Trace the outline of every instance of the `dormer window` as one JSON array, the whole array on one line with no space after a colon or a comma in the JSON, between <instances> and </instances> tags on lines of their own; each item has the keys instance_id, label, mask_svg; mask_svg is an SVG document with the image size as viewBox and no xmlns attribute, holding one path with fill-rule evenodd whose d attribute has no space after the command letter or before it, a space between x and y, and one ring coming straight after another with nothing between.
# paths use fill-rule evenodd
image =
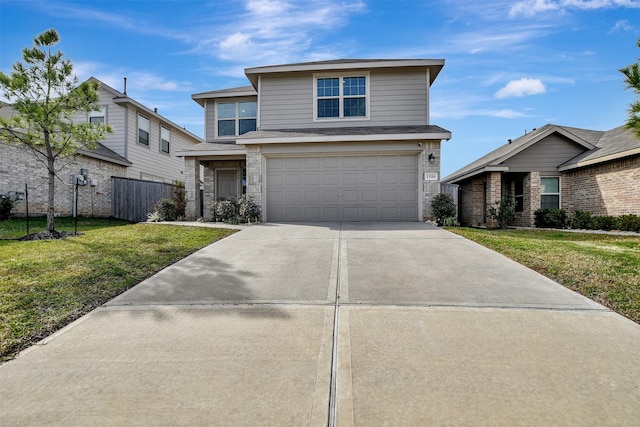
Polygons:
<instances>
[{"instance_id":1,"label":"dormer window","mask_svg":"<svg viewBox=\"0 0 640 427\"><path fill-rule=\"evenodd\" d=\"M237 136L242 135L248 132L256 130L257 104L254 100L247 102L230 102L217 104L217 137L232 136Z\"/></svg>"},{"instance_id":2,"label":"dormer window","mask_svg":"<svg viewBox=\"0 0 640 427\"><path fill-rule=\"evenodd\" d=\"M314 116L316 120L347 119L357 119L368 118L369 102L369 77L367 73L362 74L346 75L316 75L314 78Z\"/></svg>"}]
</instances>

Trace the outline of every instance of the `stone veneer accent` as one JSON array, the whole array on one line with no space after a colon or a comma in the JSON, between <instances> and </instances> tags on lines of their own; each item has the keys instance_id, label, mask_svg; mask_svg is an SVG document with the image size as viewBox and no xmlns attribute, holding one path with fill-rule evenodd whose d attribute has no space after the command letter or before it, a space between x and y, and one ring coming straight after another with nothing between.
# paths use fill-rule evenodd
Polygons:
<instances>
[{"instance_id":1,"label":"stone veneer accent","mask_svg":"<svg viewBox=\"0 0 640 427\"><path fill-rule=\"evenodd\" d=\"M65 165L58 173L59 178L55 184L55 213L64 216L72 215L73 209L73 193L72 176L80 173L80 169L87 169L89 173L89 179L97 182L96 186L87 185L78 187L78 214L84 216L111 217L112 186L111 176L126 176L126 170L124 166L76 154L76 157L60 160L56 163L58 167ZM12 145L0 144L0 194L5 194L11 191L24 192L27 183L29 194L29 215L45 215L47 211L48 189L48 173L46 167L27 149ZM21 216L26 214L26 204L24 200L18 202L12 211L13 214Z\"/></svg>"},{"instance_id":2,"label":"stone veneer accent","mask_svg":"<svg viewBox=\"0 0 640 427\"><path fill-rule=\"evenodd\" d=\"M419 182L421 182L421 196L423 212L423 220L432 220L433 216L431 206L431 202L435 196L440 192L440 170L441 154L440 141L425 141L423 150L420 155L420 160L422 164L422 176L419 177ZM424 180L424 173L438 173L438 179L434 181L428 181ZM432 154L436 159L432 162L429 161L429 155Z\"/></svg>"},{"instance_id":3,"label":"stone veneer accent","mask_svg":"<svg viewBox=\"0 0 640 427\"><path fill-rule=\"evenodd\" d=\"M247 196L252 198L255 203L261 208L261 212L264 210L262 204L263 174L263 162L262 149L260 146L248 145L246 147L246 159L247 181Z\"/></svg>"},{"instance_id":4,"label":"stone veneer accent","mask_svg":"<svg viewBox=\"0 0 640 427\"><path fill-rule=\"evenodd\" d=\"M200 195L200 160L196 157L184 157L185 174L184 172L186 197L187 201L185 212L187 220L193 221L199 217Z\"/></svg>"}]
</instances>

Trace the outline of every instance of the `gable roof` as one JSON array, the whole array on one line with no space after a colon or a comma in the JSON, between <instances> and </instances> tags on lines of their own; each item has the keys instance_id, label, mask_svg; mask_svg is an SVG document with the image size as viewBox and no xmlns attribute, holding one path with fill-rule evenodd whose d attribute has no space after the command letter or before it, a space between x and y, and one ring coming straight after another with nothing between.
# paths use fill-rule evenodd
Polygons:
<instances>
[{"instance_id":1,"label":"gable roof","mask_svg":"<svg viewBox=\"0 0 640 427\"><path fill-rule=\"evenodd\" d=\"M249 68L245 69L245 74L252 84L254 88L257 88L258 76L264 74L296 72L304 72L337 71L357 69L407 68L428 68L430 71L430 79L429 84L432 84L443 67L445 63L445 59L338 59L334 60L319 61L277 65L264 66Z\"/></svg>"},{"instance_id":2,"label":"gable roof","mask_svg":"<svg viewBox=\"0 0 640 427\"><path fill-rule=\"evenodd\" d=\"M204 141L200 137L187 130L186 128L177 124L140 103L132 98L131 98L124 93L117 90L106 84L94 77L90 77L87 81L94 81L100 84L100 87L104 89L108 92L113 95L113 102L117 104L127 104L135 106L138 109L162 122L167 124L177 131L189 137L198 141L198 143Z\"/></svg>"},{"instance_id":3,"label":"gable roof","mask_svg":"<svg viewBox=\"0 0 640 427\"><path fill-rule=\"evenodd\" d=\"M550 124L546 125L507 143L444 178L443 182L452 184L459 181L487 172L494 171L507 171L508 167L502 164L507 160L512 157L552 134L557 133L562 135L582 146L587 150L594 149L596 143L603 132L561 126Z\"/></svg>"},{"instance_id":4,"label":"gable roof","mask_svg":"<svg viewBox=\"0 0 640 427\"><path fill-rule=\"evenodd\" d=\"M617 159L628 156L640 154L640 138L637 137L634 131L625 126L622 126L603 132L594 149L581 154L566 162L558 168L560 171L564 171L587 166Z\"/></svg>"},{"instance_id":5,"label":"gable roof","mask_svg":"<svg viewBox=\"0 0 640 427\"><path fill-rule=\"evenodd\" d=\"M200 93L193 94L191 98L203 107L206 99L223 98L239 97L248 96L257 96L257 92L254 87L249 85L250 86L245 86L226 89L209 91Z\"/></svg>"},{"instance_id":6,"label":"gable roof","mask_svg":"<svg viewBox=\"0 0 640 427\"><path fill-rule=\"evenodd\" d=\"M508 167L503 165L503 162L541 140L554 133L558 133L586 148L584 152L560 165L558 169L562 171L578 168L612 160L640 153L640 141L632 130L622 126L606 131L600 131L548 124L500 147L444 178L442 182L452 184L485 172L496 171L508 171Z\"/></svg>"}]
</instances>

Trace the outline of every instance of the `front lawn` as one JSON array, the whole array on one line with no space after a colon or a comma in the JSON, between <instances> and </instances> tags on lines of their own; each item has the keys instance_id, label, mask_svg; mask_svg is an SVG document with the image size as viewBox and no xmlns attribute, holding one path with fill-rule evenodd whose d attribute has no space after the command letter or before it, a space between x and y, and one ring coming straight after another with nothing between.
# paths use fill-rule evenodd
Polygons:
<instances>
[{"instance_id":1,"label":"front lawn","mask_svg":"<svg viewBox=\"0 0 640 427\"><path fill-rule=\"evenodd\" d=\"M640 237L632 236L574 233L564 231L538 230L493 230L451 227L446 229L498 252L619 313L640 324Z\"/></svg>"},{"instance_id":2,"label":"front lawn","mask_svg":"<svg viewBox=\"0 0 640 427\"><path fill-rule=\"evenodd\" d=\"M12 357L19 351L104 303L120 293L182 258L215 241L232 234L235 230L183 226L135 224L114 220L87 219L79 229L82 234L64 239L33 241L0 240L0 362ZM14 230L21 229L20 218L0 223L0 238L17 237L25 234ZM70 230L63 223L59 230Z\"/></svg>"}]
</instances>

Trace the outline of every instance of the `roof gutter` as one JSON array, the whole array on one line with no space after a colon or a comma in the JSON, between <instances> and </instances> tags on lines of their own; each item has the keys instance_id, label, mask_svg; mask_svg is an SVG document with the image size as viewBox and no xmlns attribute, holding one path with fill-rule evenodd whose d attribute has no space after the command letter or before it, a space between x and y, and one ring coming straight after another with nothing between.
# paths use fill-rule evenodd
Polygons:
<instances>
[{"instance_id":1,"label":"roof gutter","mask_svg":"<svg viewBox=\"0 0 640 427\"><path fill-rule=\"evenodd\" d=\"M328 136L324 135L283 137L241 138L236 139L236 143L240 145L271 144L310 143L341 142L389 141L431 140L448 140L452 137L450 132L439 132L441 133L389 134L351 135L332 135Z\"/></svg>"},{"instance_id":2,"label":"roof gutter","mask_svg":"<svg viewBox=\"0 0 640 427\"><path fill-rule=\"evenodd\" d=\"M608 155L596 158L578 162L558 167L561 172L594 165L634 155L640 154L640 147L635 149L629 150Z\"/></svg>"}]
</instances>

